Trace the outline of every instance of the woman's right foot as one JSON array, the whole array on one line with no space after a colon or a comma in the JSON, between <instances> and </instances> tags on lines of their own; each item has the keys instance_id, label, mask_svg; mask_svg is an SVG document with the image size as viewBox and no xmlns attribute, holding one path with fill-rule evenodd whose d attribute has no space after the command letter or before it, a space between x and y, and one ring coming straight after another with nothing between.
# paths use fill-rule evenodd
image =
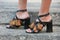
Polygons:
<instances>
[{"instance_id":1,"label":"woman's right foot","mask_svg":"<svg viewBox=\"0 0 60 40\"><path fill-rule=\"evenodd\" d=\"M21 25L18 26L21 26L22 24L24 24L24 29L26 29L29 28L29 25L30 25L30 18L29 15L26 9L25 10L17 10L16 17L14 18L10 24L13 24L14 23L14 25L12 25L12 26L16 26L16 23L18 25L17 22L14 21L14 19L16 20L20 20L20 23ZM9 28L11 28L11 25L10 26ZM16 18L16 19L15 19ZM18 23L19 23L19 22Z\"/></svg>"},{"instance_id":2,"label":"woman's right foot","mask_svg":"<svg viewBox=\"0 0 60 40\"><path fill-rule=\"evenodd\" d=\"M27 13L27 9L25 12L17 12L16 14L19 19L25 20L24 23L24 29L28 29L30 24L30 17L28 11Z\"/></svg>"}]
</instances>

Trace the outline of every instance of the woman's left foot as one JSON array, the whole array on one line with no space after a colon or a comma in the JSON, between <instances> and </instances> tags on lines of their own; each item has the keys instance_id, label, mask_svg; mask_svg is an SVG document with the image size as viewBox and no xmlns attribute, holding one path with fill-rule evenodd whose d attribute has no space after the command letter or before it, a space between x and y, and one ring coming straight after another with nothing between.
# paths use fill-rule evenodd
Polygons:
<instances>
[{"instance_id":1,"label":"woman's left foot","mask_svg":"<svg viewBox=\"0 0 60 40\"><path fill-rule=\"evenodd\" d=\"M48 12L48 14L45 14L45 15L41 15L38 18L35 23L33 23L30 25L30 28L26 30L27 33L37 33L42 30L45 25L47 26L46 32L53 32L53 29L52 29L52 19L48 17L51 17ZM49 18L49 19L48 18ZM43 19L44 19L44 20ZM45 20L46 19L46 20ZM48 20L47 19L48 19ZM36 32L35 31L36 31Z\"/></svg>"}]
</instances>

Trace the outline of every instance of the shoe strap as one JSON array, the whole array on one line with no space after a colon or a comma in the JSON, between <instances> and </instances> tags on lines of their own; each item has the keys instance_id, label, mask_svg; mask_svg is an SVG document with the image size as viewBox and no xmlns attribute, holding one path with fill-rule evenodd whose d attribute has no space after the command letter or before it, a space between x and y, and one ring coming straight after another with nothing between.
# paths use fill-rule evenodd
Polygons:
<instances>
[{"instance_id":1,"label":"shoe strap","mask_svg":"<svg viewBox=\"0 0 60 40\"><path fill-rule=\"evenodd\" d=\"M50 13L47 14L38 16L38 17L42 17L50 15L48 14Z\"/></svg>"},{"instance_id":2,"label":"shoe strap","mask_svg":"<svg viewBox=\"0 0 60 40\"><path fill-rule=\"evenodd\" d=\"M17 10L17 12L26 12L28 10L26 9L22 10Z\"/></svg>"}]
</instances>

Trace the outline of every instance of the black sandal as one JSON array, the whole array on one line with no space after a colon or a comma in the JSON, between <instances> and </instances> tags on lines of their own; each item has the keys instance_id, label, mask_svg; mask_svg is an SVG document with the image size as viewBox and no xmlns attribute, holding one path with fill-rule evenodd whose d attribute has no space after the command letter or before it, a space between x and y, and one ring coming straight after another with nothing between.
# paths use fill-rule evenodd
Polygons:
<instances>
[{"instance_id":1,"label":"black sandal","mask_svg":"<svg viewBox=\"0 0 60 40\"><path fill-rule=\"evenodd\" d=\"M40 17L48 16L49 15L49 13L44 15L40 15L40 16L38 16L38 21L36 21L30 25L30 30L31 30L31 32L28 32L26 31L26 33L38 33L41 32L41 31L43 29L44 26L47 26L47 28L46 28L46 32L53 32L53 29L52 29L53 27L52 27L52 20L49 21L49 22L43 22L39 19ZM35 29L39 31L35 32ZM34 28L36 28L34 29ZM27 30L29 30L27 29ZM35 25L35 26L34 25Z\"/></svg>"},{"instance_id":2,"label":"black sandal","mask_svg":"<svg viewBox=\"0 0 60 40\"><path fill-rule=\"evenodd\" d=\"M13 17L13 20L10 21L10 26L9 27L5 27L9 29L14 29L18 28L23 25L24 25L24 29L28 29L30 24L30 17L29 17L25 19L18 19L16 15L14 19ZM26 9L24 10L17 10L17 12L26 12L28 10Z\"/></svg>"}]
</instances>

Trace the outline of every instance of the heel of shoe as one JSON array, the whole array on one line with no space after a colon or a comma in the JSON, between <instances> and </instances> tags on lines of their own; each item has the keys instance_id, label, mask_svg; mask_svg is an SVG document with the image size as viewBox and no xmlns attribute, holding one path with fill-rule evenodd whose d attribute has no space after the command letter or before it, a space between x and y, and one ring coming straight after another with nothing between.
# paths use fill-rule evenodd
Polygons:
<instances>
[{"instance_id":1,"label":"heel of shoe","mask_svg":"<svg viewBox=\"0 0 60 40\"><path fill-rule=\"evenodd\" d=\"M28 29L30 24L30 18L27 18L26 20L25 18L24 29Z\"/></svg>"},{"instance_id":2,"label":"heel of shoe","mask_svg":"<svg viewBox=\"0 0 60 40\"><path fill-rule=\"evenodd\" d=\"M51 21L47 23L46 33L47 32L53 32L53 28L52 19Z\"/></svg>"}]
</instances>

